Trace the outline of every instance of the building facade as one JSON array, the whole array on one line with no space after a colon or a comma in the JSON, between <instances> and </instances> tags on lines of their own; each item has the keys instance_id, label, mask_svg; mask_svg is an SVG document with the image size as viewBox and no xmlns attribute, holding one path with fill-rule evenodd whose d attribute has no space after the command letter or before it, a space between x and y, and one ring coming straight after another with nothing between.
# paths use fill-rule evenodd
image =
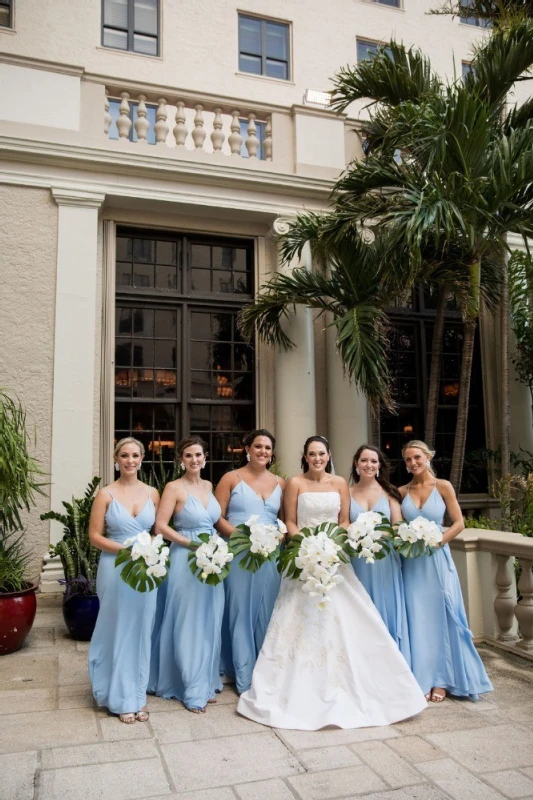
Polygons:
<instances>
[{"instance_id":1,"label":"building facade","mask_svg":"<svg viewBox=\"0 0 533 800\"><path fill-rule=\"evenodd\" d=\"M113 440L132 433L145 443L149 463L172 462L176 440L195 431L210 442L210 476L215 480L238 460L243 432L259 425L276 431L280 465L285 474L297 473L303 440L316 431L330 438L338 473L347 474L353 450L370 436L366 402L344 378L331 329L301 308L286 326L297 347L286 354L243 341L236 324L238 311L279 267L277 236L300 210L325 210L335 180L350 161L362 154L356 129L363 103L339 117L321 105L332 75L342 65L370 56L378 43L391 37L425 49L438 72L450 80L464 72L483 29L448 17L428 15L432 0L331 0L326 9L318 0L250 0L238 6L228 0L45 0L0 0L0 223L2 268L1 383L20 394L36 427L36 451L50 480L49 494L28 521L37 574L50 541L56 541L62 530L39 521L38 514L81 492L94 474L111 481ZM400 417L385 422L382 444L393 454L404 436L415 433L423 414L424 344L431 321L431 298L420 297L399 313L396 346L406 357L402 382L406 392ZM487 318L481 327L477 404L480 444L498 445L498 324ZM512 445L532 448L530 408L526 388L512 382ZM56 588L57 566L45 557L42 587ZM450 367L442 406L453 405L455 374ZM457 337L450 333L450 364L457 355ZM439 436L453 436L453 413Z\"/></svg>"}]
</instances>

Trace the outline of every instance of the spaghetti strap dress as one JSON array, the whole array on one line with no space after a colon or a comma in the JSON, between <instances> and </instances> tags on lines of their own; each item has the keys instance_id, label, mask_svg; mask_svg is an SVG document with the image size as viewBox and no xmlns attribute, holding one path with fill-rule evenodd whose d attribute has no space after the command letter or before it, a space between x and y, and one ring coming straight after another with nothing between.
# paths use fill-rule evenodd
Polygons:
<instances>
[{"instance_id":1,"label":"spaghetti strap dress","mask_svg":"<svg viewBox=\"0 0 533 800\"><path fill-rule=\"evenodd\" d=\"M411 652L411 668L425 695L434 687L444 688L450 695L478 699L478 694L490 692L493 688L474 644L467 619L458 576L448 544L437 549L434 554L411 559L402 558L402 566ZM442 527L446 505L435 486L421 509L417 507L408 491L402 503L403 516L408 523L420 515Z\"/></svg>"},{"instance_id":2,"label":"spaghetti strap dress","mask_svg":"<svg viewBox=\"0 0 533 800\"><path fill-rule=\"evenodd\" d=\"M222 654L220 671L235 680L237 691L241 693L249 689L256 660L263 643L280 586L280 579L275 562L266 562L255 574L240 568L239 563L243 559L243 554L233 559L229 576L224 580L225 600L224 619L222 629ZM269 497L265 501L245 482L240 480L231 493L227 511L227 520L234 526L245 522L253 515L258 515L259 521L268 524L276 524L281 503L282 491L279 482Z\"/></svg>"},{"instance_id":3,"label":"spaghetti strap dress","mask_svg":"<svg viewBox=\"0 0 533 800\"><path fill-rule=\"evenodd\" d=\"M102 552L97 570L97 592L100 604L99 613L89 649L89 673L94 696L98 705L106 707L114 714L137 712L146 704L146 693L149 677L151 640L156 608L157 590L141 593L133 589L120 578L121 567L115 568L116 553ZM150 531L155 521L155 509L152 499L148 497L144 506L134 518L121 503L109 493L113 499L105 514L106 532L109 539L123 543L126 539L144 531Z\"/></svg>"},{"instance_id":4,"label":"spaghetti strap dress","mask_svg":"<svg viewBox=\"0 0 533 800\"><path fill-rule=\"evenodd\" d=\"M221 688L219 669L222 618L224 606L224 590L222 582L215 586L205 584L192 575L188 562L189 549L177 543L171 543L171 562L168 578L161 588L167 587L158 600L158 610L152 643L152 659L148 691L166 699L176 698L189 709L203 709ZM191 541L198 541L200 533L213 534L215 524L220 517L220 507L212 492L206 506L197 498L189 493L181 511L174 515L174 529Z\"/></svg>"},{"instance_id":5,"label":"spaghetti strap dress","mask_svg":"<svg viewBox=\"0 0 533 800\"><path fill-rule=\"evenodd\" d=\"M364 559L352 558L351 562L356 575L363 585L379 612L392 637L409 665L411 660L407 619L401 562L398 554L395 550L383 559L377 560L372 564L367 564ZM391 514L389 501L384 493L370 511L381 512L390 520ZM350 507L350 522L355 521L364 510L352 496Z\"/></svg>"}]
</instances>

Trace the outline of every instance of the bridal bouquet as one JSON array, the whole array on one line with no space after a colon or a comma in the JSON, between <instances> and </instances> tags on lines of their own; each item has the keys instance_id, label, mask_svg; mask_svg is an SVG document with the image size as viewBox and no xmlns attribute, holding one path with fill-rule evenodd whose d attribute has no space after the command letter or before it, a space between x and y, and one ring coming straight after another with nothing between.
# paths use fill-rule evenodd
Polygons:
<instances>
[{"instance_id":1,"label":"bridal bouquet","mask_svg":"<svg viewBox=\"0 0 533 800\"><path fill-rule=\"evenodd\" d=\"M316 598L316 605L321 610L326 610L330 601L329 592L345 579L336 572L340 564L349 562L345 551L347 535L345 530L334 523L324 522L314 528L303 528L300 535L292 537L286 547L280 554L278 561L278 570L286 577L303 581L302 589L311 597Z\"/></svg>"},{"instance_id":2,"label":"bridal bouquet","mask_svg":"<svg viewBox=\"0 0 533 800\"><path fill-rule=\"evenodd\" d=\"M391 538L393 534L393 530L387 517L380 512L368 511L361 513L353 523L347 528L347 543L346 550L351 557L363 558L370 564L387 556L391 549Z\"/></svg>"},{"instance_id":3,"label":"bridal bouquet","mask_svg":"<svg viewBox=\"0 0 533 800\"><path fill-rule=\"evenodd\" d=\"M169 555L170 551L163 538L160 534L153 538L148 531L142 531L135 536L124 540L124 546L118 553L115 560L115 567L125 564L120 574L121 578L132 588L140 592L150 591L158 587L166 579L170 560Z\"/></svg>"},{"instance_id":4,"label":"bridal bouquet","mask_svg":"<svg viewBox=\"0 0 533 800\"><path fill-rule=\"evenodd\" d=\"M442 542L442 533L440 528L435 522L428 520L422 516L418 516L409 523L403 522L399 525L393 541L394 546L403 557L410 558L418 557L422 555L432 555Z\"/></svg>"},{"instance_id":5,"label":"bridal bouquet","mask_svg":"<svg viewBox=\"0 0 533 800\"><path fill-rule=\"evenodd\" d=\"M246 553L238 565L243 569L255 573L266 561L274 561L279 555L281 541L287 532L287 528L281 520L277 519L277 525L258 522L259 515L252 515L246 522L239 525L231 535L229 542L230 549L234 556Z\"/></svg>"},{"instance_id":6,"label":"bridal bouquet","mask_svg":"<svg viewBox=\"0 0 533 800\"><path fill-rule=\"evenodd\" d=\"M229 564L235 556L229 550L227 542L216 533L211 534L201 533L198 541L190 542L188 546L191 551L188 556L189 567L193 575L203 582L210 585L217 585L225 579L229 573Z\"/></svg>"}]
</instances>

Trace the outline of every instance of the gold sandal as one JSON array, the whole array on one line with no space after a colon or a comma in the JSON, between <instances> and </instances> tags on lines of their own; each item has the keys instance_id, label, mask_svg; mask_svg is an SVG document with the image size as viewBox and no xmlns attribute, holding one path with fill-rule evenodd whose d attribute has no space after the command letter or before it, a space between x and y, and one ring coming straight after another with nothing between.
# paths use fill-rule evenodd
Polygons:
<instances>
[{"instance_id":1,"label":"gold sandal","mask_svg":"<svg viewBox=\"0 0 533 800\"><path fill-rule=\"evenodd\" d=\"M146 709L142 709L136 713L135 716L136 720L140 722L144 722L148 721L149 717L149 713Z\"/></svg>"},{"instance_id":2,"label":"gold sandal","mask_svg":"<svg viewBox=\"0 0 533 800\"><path fill-rule=\"evenodd\" d=\"M135 713L131 712L127 713L119 714L119 719L122 723L127 724L131 724L135 723L136 719L137 718Z\"/></svg>"}]
</instances>

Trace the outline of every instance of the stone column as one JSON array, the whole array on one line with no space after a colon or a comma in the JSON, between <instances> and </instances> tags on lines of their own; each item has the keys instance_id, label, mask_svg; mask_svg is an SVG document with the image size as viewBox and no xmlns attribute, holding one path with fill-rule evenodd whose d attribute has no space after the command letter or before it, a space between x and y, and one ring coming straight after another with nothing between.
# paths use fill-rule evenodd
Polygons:
<instances>
[{"instance_id":1,"label":"stone column","mask_svg":"<svg viewBox=\"0 0 533 800\"><path fill-rule=\"evenodd\" d=\"M277 453L283 472L291 476L300 473L300 458L303 444L307 437L316 433L315 371L314 366L314 345L311 309L298 307L295 314L291 315L283 324L285 332L295 344L294 349L287 351L276 350L275 363L275 408ZM273 233L279 235L287 231L289 220L280 217L273 223ZM279 270L289 271L299 265L296 259L287 267L278 266ZM310 252L304 253L305 265L310 269Z\"/></svg>"},{"instance_id":2,"label":"stone column","mask_svg":"<svg viewBox=\"0 0 533 800\"><path fill-rule=\"evenodd\" d=\"M95 355L98 211L106 195L74 190L52 188L52 194L59 207L58 229L53 387L52 444L50 486L50 508L60 510L62 501L82 494L93 473L95 398ZM41 584L42 591L57 591L56 578L61 575L61 567L46 555ZM51 523L50 538L53 544L61 538L62 531L60 523Z\"/></svg>"}]
</instances>

